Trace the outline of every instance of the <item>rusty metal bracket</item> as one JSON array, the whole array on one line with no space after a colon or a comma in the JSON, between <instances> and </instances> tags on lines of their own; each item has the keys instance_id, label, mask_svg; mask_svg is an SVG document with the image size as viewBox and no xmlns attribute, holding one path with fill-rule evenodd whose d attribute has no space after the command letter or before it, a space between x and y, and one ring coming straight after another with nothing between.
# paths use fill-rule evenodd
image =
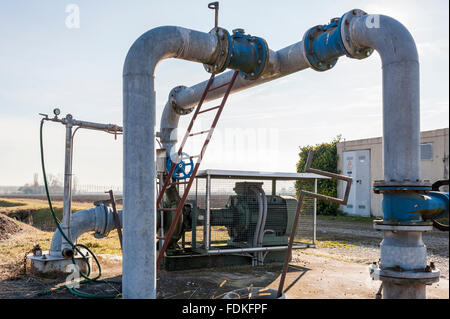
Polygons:
<instances>
[{"instance_id":1,"label":"rusty metal bracket","mask_svg":"<svg viewBox=\"0 0 450 319\"><path fill-rule=\"evenodd\" d=\"M215 10L215 28L219 27L218 26L218 17L219 3L217 0L216 2L212 2L208 4L208 8L211 9Z\"/></svg>"},{"instance_id":2,"label":"rusty metal bracket","mask_svg":"<svg viewBox=\"0 0 450 319\"><path fill-rule=\"evenodd\" d=\"M114 219L115 225L117 230L120 243L121 247L121 251L123 252L122 238L122 234L120 221L119 216L117 212L116 206L116 202L114 197L113 190L110 190L106 192L109 193L110 197L110 201L113 212ZM107 219L106 222L107 224Z\"/></svg>"},{"instance_id":3,"label":"rusty metal bracket","mask_svg":"<svg viewBox=\"0 0 450 319\"><path fill-rule=\"evenodd\" d=\"M305 195L313 197L319 199L336 203L343 205L347 204L352 182L352 178L351 177L335 173L328 172L316 169L310 167L311 165L314 154L314 150L311 150L308 155L307 161L305 167L305 172L325 176L339 180L342 180L346 182L346 187L343 199L336 198L304 190L300 190L296 213L290 236L286 257L280 280L277 296L278 298L282 295L284 284L289 263L292 253L292 249L297 227L298 222L303 203L303 199Z\"/></svg>"}]
</instances>

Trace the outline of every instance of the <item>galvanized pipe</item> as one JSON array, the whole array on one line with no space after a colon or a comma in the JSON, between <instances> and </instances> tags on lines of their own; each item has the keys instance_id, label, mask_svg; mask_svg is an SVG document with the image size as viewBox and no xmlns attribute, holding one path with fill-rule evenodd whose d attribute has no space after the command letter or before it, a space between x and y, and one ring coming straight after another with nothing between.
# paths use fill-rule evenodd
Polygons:
<instances>
[{"instance_id":1,"label":"galvanized pipe","mask_svg":"<svg viewBox=\"0 0 450 319\"><path fill-rule=\"evenodd\" d=\"M71 117L68 116L68 121L65 126L66 127L65 148L65 157L64 180L64 188L63 211L63 217L61 223L61 228L64 233L71 241L71 230L70 232L71 214L72 190L72 158L73 150L72 129L73 125L71 121ZM63 256L68 258L73 256L73 251L71 246L64 237L59 254Z\"/></svg>"},{"instance_id":2,"label":"galvanized pipe","mask_svg":"<svg viewBox=\"0 0 450 319\"><path fill-rule=\"evenodd\" d=\"M76 212L72 214L70 232L70 237L73 243L76 243L78 238L83 234L90 231L94 231L101 235L105 235L115 228L114 215L112 209L106 206L101 205L94 208L82 210ZM50 249L50 255L56 257L62 257L61 252L64 239L57 228L53 236ZM119 219L122 226L122 211L118 211Z\"/></svg>"},{"instance_id":3,"label":"galvanized pipe","mask_svg":"<svg viewBox=\"0 0 450 319\"><path fill-rule=\"evenodd\" d=\"M125 128L124 151L124 208L127 212L125 217L124 252L124 297L155 297L154 250L155 220L154 205L155 201L154 110L154 69L161 58L174 57L210 64L214 60L216 47L215 35L197 32L175 27L162 27L150 31L137 40L128 54L124 69L124 124ZM384 153L384 177L386 181L420 180L419 143L419 66L416 47L410 33L397 21L387 16L358 16L358 11L354 10L344 15L342 19L347 19L348 33L342 40L348 56L360 59L365 57L361 52L371 55L367 48L372 48L378 51L382 59L383 67L383 131ZM260 78L252 81L239 77L235 82L232 93L255 86L307 68L311 66L304 49L304 43L301 41L276 52L270 51L268 63ZM161 142L171 146L176 138L172 135L179 118L170 112L193 108L198 102L206 86L207 80L189 88L181 88L174 93L166 107L161 125L161 133L166 129L169 134L160 134ZM218 87L230 81L233 71L215 77L214 87ZM224 95L226 87L212 91L205 101L214 100ZM132 223L137 218L141 219L141 223ZM372 20L379 21L378 27ZM170 123L173 127L167 127L166 123Z\"/></svg>"},{"instance_id":4,"label":"galvanized pipe","mask_svg":"<svg viewBox=\"0 0 450 319\"><path fill-rule=\"evenodd\" d=\"M233 93L262 84L310 67L305 57L303 41L300 41L277 51L269 50L269 60L260 78L256 80L247 80L241 75L238 76L230 92ZM169 96L169 100L165 106L161 119L160 128L160 133L161 142L168 152L173 148L177 141L177 130L180 114L175 111L175 108L188 110L196 106L199 101L208 81L204 81L191 87L186 87L180 86L173 89ZM233 75L234 71L228 71L215 77L213 87L218 87L225 84L230 81ZM209 93L205 100L205 102L217 99L223 96L226 90L226 85Z\"/></svg>"},{"instance_id":5,"label":"galvanized pipe","mask_svg":"<svg viewBox=\"0 0 450 319\"><path fill-rule=\"evenodd\" d=\"M369 47L374 49L379 53L382 63L383 107L383 149L384 179L388 182L392 180L401 181L407 180L412 181L419 181L420 177L420 95L419 62L417 49L413 38L408 30L398 21L390 17L382 15L367 15L352 20L350 27L350 42L356 47Z\"/></svg>"},{"instance_id":6,"label":"galvanized pipe","mask_svg":"<svg viewBox=\"0 0 450 319\"><path fill-rule=\"evenodd\" d=\"M243 248L221 249L214 249L208 250L207 249L206 254L210 255L219 254L242 253L249 252L259 252L274 251L278 251L287 250L289 246L271 246L269 247L263 247ZM293 249L302 249L308 246L307 244L303 245L296 245L291 248Z\"/></svg>"},{"instance_id":7,"label":"galvanized pipe","mask_svg":"<svg viewBox=\"0 0 450 319\"><path fill-rule=\"evenodd\" d=\"M275 52L270 50L268 63L260 78L256 80L245 80L240 74L238 77L231 91L233 93L268 82L281 77L300 71L309 67L309 65L303 53L304 49L303 40ZM207 80L188 88L181 89L175 93L173 100L176 104L178 108L187 109L194 107L199 100L206 86ZM214 87L220 86L230 81L234 71L228 71L215 77ZM209 101L219 98L225 94L226 86L210 92L205 101Z\"/></svg>"},{"instance_id":8,"label":"galvanized pipe","mask_svg":"<svg viewBox=\"0 0 450 319\"><path fill-rule=\"evenodd\" d=\"M352 20L349 28L350 44L356 47L363 47L367 46L376 50L381 57L383 73L383 150L384 184L413 185L420 182L420 88L418 52L413 38L407 29L399 22L387 16L378 15L376 16L363 16ZM396 207L384 207L384 223L389 226L375 225L377 229L383 230L384 238L380 246L380 273L383 284L383 298L407 299L426 298L426 283L437 282L439 275L437 270L430 279L430 273L425 272L427 260L426 248L422 240L422 233L430 228L426 226L417 226L408 227L407 220L404 226L397 226L395 220L390 220L391 210ZM383 196L396 197L402 194L388 192ZM396 267L402 270L397 271ZM394 266L394 271L390 270Z\"/></svg>"},{"instance_id":9,"label":"galvanized pipe","mask_svg":"<svg viewBox=\"0 0 450 319\"><path fill-rule=\"evenodd\" d=\"M155 127L155 92L154 75L157 64L162 60L168 58L176 58L208 64L214 63L218 55L218 40L216 35L196 31L174 26L164 26L150 30L137 39L131 47L125 60L123 72L123 97L124 137L124 209L123 260L123 298L156 298L156 206Z\"/></svg>"}]
</instances>

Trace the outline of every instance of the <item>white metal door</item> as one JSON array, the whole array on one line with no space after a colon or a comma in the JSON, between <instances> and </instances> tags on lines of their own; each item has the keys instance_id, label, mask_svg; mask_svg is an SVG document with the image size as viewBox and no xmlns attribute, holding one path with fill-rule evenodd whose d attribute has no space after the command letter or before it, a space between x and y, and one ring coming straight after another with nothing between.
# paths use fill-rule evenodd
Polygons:
<instances>
[{"instance_id":1,"label":"white metal door","mask_svg":"<svg viewBox=\"0 0 450 319\"><path fill-rule=\"evenodd\" d=\"M353 178L351 190L349 196L348 202L346 206L341 206L342 210L348 214L364 216L370 216L370 150L359 150L353 151L343 152L343 162L342 173Z\"/></svg>"}]
</instances>

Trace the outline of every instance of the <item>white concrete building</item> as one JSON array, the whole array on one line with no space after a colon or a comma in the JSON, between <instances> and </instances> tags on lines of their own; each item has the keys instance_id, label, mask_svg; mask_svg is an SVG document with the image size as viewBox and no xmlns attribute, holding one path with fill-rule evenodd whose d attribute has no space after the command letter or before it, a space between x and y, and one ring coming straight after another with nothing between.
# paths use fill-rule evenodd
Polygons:
<instances>
[{"instance_id":1,"label":"white concrete building","mask_svg":"<svg viewBox=\"0 0 450 319\"><path fill-rule=\"evenodd\" d=\"M341 206L341 209L348 214L364 216L382 216L381 206L382 196L374 193L372 189L374 180L383 180L382 154L383 150L382 143L382 137L373 138L341 142L337 144L337 150L339 157L338 167L342 174L353 177L353 183L347 206ZM449 128L421 132L421 179L430 181L432 183L438 180L449 178ZM338 187L338 195L342 197L343 193L343 182L339 182Z\"/></svg>"}]
</instances>

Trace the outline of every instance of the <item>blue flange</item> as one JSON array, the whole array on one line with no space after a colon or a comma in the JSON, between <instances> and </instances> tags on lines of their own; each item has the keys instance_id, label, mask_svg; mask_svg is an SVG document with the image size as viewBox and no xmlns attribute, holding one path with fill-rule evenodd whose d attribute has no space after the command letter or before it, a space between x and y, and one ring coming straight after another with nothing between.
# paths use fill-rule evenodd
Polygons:
<instances>
[{"instance_id":1,"label":"blue flange","mask_svg":"<svg viewBox=\"0 0 450 319\"><path fill-rule=\"evenodd\" d=\"M240 71L241 75L246 79L255 80L261 75L268 60L269 52L268 46L265 40L261 38L245 34L243 29L234 29L232 37L232 52L230 61L228 68Z\"/></svg>"},{"instance_id":2,"label":"blue flange","mask_svg":"<svg viewBox=\"0 0 450 319\"><path fill-rule=\"evenodd\" d=\"M303 39L305 52L306 57L311 67L312 68L317 71L325 71L331 69L336 64L339 57L347 54L342 40L340 28L342 19L338 18L333 18L328 25L318 25L308 30L305 34Z\"/></svg>"},{"instance_id":3,"label":"blue flange","mask_svg":"<svg viewBox=\"0 0 450 319\"><path fill-rule=\"evenodd\" d=\"M371 55L374 49L366 47L364 48L354 47L350 40L350 28L352 20L360 17L366 15L364 11L356 9L348 12L340 18L335 18L331 19L330 23L325 25L318 25L308 30L303 37L304 49L304 53L306 58L309 63L310 67L317 71L325 71L334 67L339 57L345 55L351 58L362 59Z\"/></svg>"},{"instance_id":4,"label":"blue flange","mask_svg":"<svg viewBox=\"0 0 450 319\"><path fill-rule=\"evenodd\" d=\"M245 34L243 29L237 29L233 30L233 35L230 35L228 31L222 28L215 28L210 31L210 33L216 33L218 38L219 55L214 64L210 65L204 64L206 71L215 74L221 73L227 68L240 71L241 76L245 79L255 80L261 75L267 63L269 56L269 49L265 40L261 38Z\"/></svg>"}]
</instances>

